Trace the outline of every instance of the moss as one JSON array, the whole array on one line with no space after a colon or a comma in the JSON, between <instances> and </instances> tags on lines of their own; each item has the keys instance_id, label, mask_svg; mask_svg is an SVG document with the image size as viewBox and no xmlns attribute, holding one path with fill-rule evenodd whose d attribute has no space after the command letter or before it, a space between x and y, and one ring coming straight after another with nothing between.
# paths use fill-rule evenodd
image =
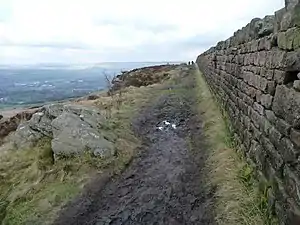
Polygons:
<instances>
[{"instance_id":1,"label":"moss","mask_svg":"<svg viewBox=\"0 0 300 225\"><path fill-rule=\"evenodd\" d=\"M296 27L300 27L300 3L298 3L293 10L292 17L292 21L293 25L298 26Z\"/></svg>"},{"instance_id":2,"label":"moss","mask_svg":"<svg viewBox=\"0 0 300 225\"><path fill-rule=\"evenodd\" d=\"M300 48L300 28L296 28L295 31L294 35L293 48L296 49Z\"/></svg>"}]
</instances>

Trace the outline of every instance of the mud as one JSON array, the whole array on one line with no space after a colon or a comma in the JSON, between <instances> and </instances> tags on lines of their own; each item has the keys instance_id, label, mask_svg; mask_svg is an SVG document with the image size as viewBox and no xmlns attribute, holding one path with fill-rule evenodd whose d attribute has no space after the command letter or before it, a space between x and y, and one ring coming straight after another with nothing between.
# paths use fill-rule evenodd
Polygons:
<instances>
[{"instance_id":1,"label":"mud","mask_svg":"<svg viewBox=\"0 0 300 225\"><path fill-rule=\"evenodd\" d=\"M88 193L77 199L63 211L55 223L57 225L69 224L126 225L132 224L167 225L189 225L196 224L207 225L214 224L213 217L214 189L205 185L204 173L203 169L206 158L205 144L201 129L201 123L194 109L196 101L193 91L193 81L191 77L188 83L173 86L172 91L166 91L164 95L155 100L145 108L133 122L133 127L137 135L142 139L143 143L140 153L121 176L93 182L92 187ZM158 129L165 120L177 126L162 129Z\"/></svg>"}]
</instances>

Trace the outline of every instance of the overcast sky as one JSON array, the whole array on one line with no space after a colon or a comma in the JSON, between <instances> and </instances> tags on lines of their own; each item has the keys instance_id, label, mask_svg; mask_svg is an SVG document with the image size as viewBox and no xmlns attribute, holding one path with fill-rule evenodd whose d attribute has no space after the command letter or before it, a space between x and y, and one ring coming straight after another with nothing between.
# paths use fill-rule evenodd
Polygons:
<instances>
[{"instance_id":1,"label":"overcast sky","mask_svg":"<svg viewBox=\"0 0 300 225\"><path fill-rule=\"evenodd\" d=\"M284 6L284 0L172 0L42 0L0 0L0 64L21 64L50 62L75 63L119 61L141 61L194 60L198 53L202 52L219 41L232 35L234 31L245 25L254 17L263 17L268 14L272 14Z\"/></svg>"}]
</instances>

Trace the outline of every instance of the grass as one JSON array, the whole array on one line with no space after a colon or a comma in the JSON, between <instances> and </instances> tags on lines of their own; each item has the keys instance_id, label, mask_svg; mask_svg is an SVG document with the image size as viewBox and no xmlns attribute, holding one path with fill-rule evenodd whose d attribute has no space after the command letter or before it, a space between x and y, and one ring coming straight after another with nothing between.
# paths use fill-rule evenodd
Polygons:
<instances>
[{"instance_id":1,"label":"grass","mask_svg":"<svg viewBox=\"0 0 300 225\"><path fill-rule=\"evenodd\" d=\"M154 85L151 86L138 88L126 88L118 98L103 96L95 101L91 101L107 118L105 123L99 125L99 128L106 138L114 143L117 150L117 155L105 160L91 156L88 152L83 156L77 157L60 158L54 162L51 147L50 140L46 139L40 141L37 146L31 149L13 150L1 153L0 158L0 224L11 225L28 224L32 225L39 224L50 224L56 216L61 207L72 198L80 193L85 184L96 174L100 174L107 170L115 174L121 173L126 167L134 156L139 145L139 141L133 134L130 123L131 119L135 114L139 108L154 96L159 94ZM82 104L90 104L86 102Z\"/></svg>"},{"instance_id":2,"label":"grass","mask_svg":"<svg viewBox=\"0 0 300 225\"><path fill-rule=\"evenodd\" d=\"M197 85L197 94L199 101L199 112L204 121L204 128L206 139L210 147L209 158L207 163L209 182L217 187L216 194L216 220L218 225L256 225L277 224L276 220L270 216L266 199L266 193L259 192L253 174L252 167L247 164L245 159L238 152L238 147L235 143L229 121L225 113L222 114L201 73L196 69Z\"/></svg>"}]
</instances>

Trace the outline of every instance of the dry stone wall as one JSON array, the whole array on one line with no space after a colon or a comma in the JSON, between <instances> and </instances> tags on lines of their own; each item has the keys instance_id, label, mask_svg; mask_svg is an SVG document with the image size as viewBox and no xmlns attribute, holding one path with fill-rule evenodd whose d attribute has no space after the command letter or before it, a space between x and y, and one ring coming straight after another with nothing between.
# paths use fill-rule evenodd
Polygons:
<instances>
[{"instance_id":1,"label":"dry stone wall","mask_svg":"<svg viewBox=\"0 0 300 225\"><path fill-rule=\"evenodd\" d=\"M197 64L204 75L209 85L226 109L229 115L237 136L241 142L242 150L255 167L260 179L269 185L268 196L270 206L278 216L282 224L300 224L300 91L300 5L299 0L286 0L286 6L271 16L267 16L263 19L253 19L248 25L234 33L234 35L225 41L220 42L214 47L197 57Z\"/></svg>"}]
</instances>

